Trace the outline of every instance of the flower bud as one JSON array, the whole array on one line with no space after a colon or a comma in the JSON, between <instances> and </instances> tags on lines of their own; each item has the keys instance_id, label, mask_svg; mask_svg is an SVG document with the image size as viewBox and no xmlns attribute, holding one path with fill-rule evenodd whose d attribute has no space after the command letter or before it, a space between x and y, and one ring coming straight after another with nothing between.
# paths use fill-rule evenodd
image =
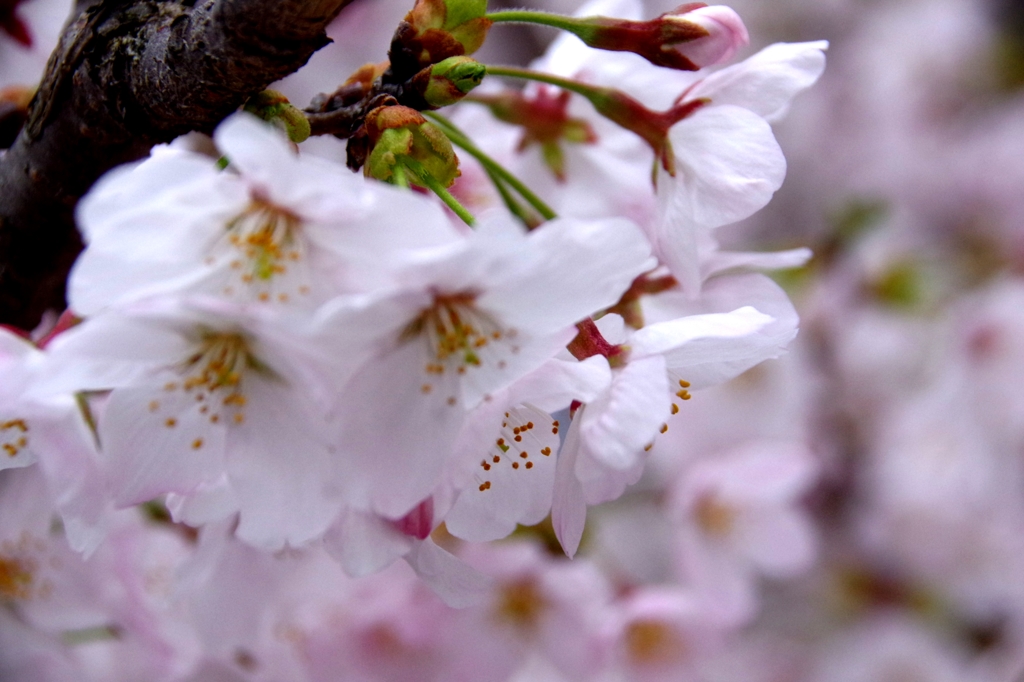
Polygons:
<instances>
[{"instance_id":1,"label":"flower bud","mask_svg":"<svg viewBox=\"0 0 1024 682\"><path fill-rule=\"evenodd\" d=\"M402 106L387 106L374 109L366 116L365 127L371 150L365 164L365 174L383 181L393 181L395 167L407 159L415 161L444 187L450 186L459 175L458 161L450 142L441 130L429 122L416 110ZM416 183L416 176L409 178Z\"/></svg>"},{"instance_id":2,"label":"flower bud","mask_svg":"<svg viewBox=\"0 0 1024 682\"><path fill-rule=\"evenodd\" d=\"M248 112L283 129L291 141L297 143L303 142L310 136L311 130L309 122L304 113L293 105L289 101L283 94L273 90L264 90L249 100L243 109Z\"/></svg>"},{"instance_id":3,"label":"flower bud","mask_svg":"<svg viewBox=\"0 0 1024 682\"><path fill-rule=\"evenodd\" d=\"M649 21L633 21L599 16L563 20L558 23L559 27L574 34L589 46L610 51L624 51L636 53L656 65L681 70L693 71L729 59L739 47L748 43L749 37L741 18L732 10L723 6L708 6L698 3L683 6Z\"/></svg>"},{"instance_id":4,"label":"flower bud","mask_svg":"<svg viewBox=\"0 0 1024 682\"><path fill-rule=\"evenodd\" d=\"M482 82L486 72L486 67L471 58L464 56L455 56L421 70L413 79L412 86L421 96L425 105L422 109L436 109L456 103Z\"/></svg>"},{"instance_id":5,"label":"flower bud","mask_svg":"<svg viewBox=\"0 0 1024 682\"><path fill-rule=\"evenodd\" d=\"M391 54L392 67L411 74L425 67L442 61L450 57L471 54L481 47L492 23L486 16L486 0L418 0L392 39Z\"/></svg>"},{"instance_id":6,"label":"flower bud","mask_svg":"<svg viewBox=\"0 0 1024 682\"><path fill-rule=\"evenodd\" d=\"M749 41L749 35L740 17L730 8L723 6L709 6L698 8L680 15L668 13L659 18L667 21L688 22L699 26L706 31L707 36L675 45L675 50L685 58L700 68L724 62L732 58L739 47L745 46Z\"/></svg>"}]
</instances>

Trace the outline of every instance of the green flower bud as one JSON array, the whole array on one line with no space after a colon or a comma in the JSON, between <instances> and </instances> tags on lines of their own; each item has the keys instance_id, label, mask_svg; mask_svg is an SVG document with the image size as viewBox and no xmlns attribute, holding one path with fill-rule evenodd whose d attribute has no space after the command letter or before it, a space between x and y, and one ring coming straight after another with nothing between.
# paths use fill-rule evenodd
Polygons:
<instances>
[{"instance_id":1,"label":"green flower bud","mask_svg":"<svg viewBox=\"0 0 1024 682\"><path fill-rule=\"evenodd\" d=\"M436 109L456 103L469 92L481 83L486 73L486 67L471 58L463 56L454 56L424 69L413 78L413 87L420 92L426 106L422 108Z\"/></svg>"},{"instance_id":2,"label":"green flower bud","mask_svg":"<svg viewBox=\"0 0 1024 682\"><path fill-rule=\"evenodd\" d=\"M305 141L311 135L311 129L308 120L303 112L293 105L289 101L283 94L273 90L264 90L250 99L244 106L244 110L283 129L291 141L298 143Z\"/></svg>"},{"instance_id":3,"label":"green flower bud","mask_svg":"<svg viewBox=\"0 0 1024 682\"><path fill-rule=\"evenodd\" d=\"M392 65L399 64L404 73L414 73L420 69L450 57L473 53L482 46L492 22L486 15L486 0L417 0L414 7L405 18L404 25L396 34L392 46Z\"/></svg>"},{"instance_id":4,"label":"green flower bud","mask_svg":"<svg viewBox=\"0 0 1024 682\"><path fill-rule=\"evenodd\" d=\"M367 115L365 125L371 148L365 167L365 172L368 176L387 181L394 181L395 167L410 158L444 187L450 186L459 175L458 161L450 142L443 132L424 118L419 112L404 106L389 106L376 108ZM414 174L409 180L422 186Z\"/></svg>"}]
</instances>

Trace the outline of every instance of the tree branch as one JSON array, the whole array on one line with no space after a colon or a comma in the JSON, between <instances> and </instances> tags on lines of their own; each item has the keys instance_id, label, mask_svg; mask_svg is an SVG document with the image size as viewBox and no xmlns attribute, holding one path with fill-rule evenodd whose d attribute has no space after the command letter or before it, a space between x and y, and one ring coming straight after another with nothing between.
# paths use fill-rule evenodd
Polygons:
<instances>
[{"instance_id":1,"label":"tree branch","mask_svg":"<svg viewBox=\"0 0 1024 682\"><path fill-rule=\"evenodd\" d=\"M11 149L0 160L0 322L31 330L48 308L62 309L66 274L82 246L73 219L75 203L103 173L117 165L144 157L152 146L193 130L208 132L255 93L305 64L313 52L328 42L324 28L351 0L100 0L91 4L82 3L51 59L25 125Z\"/></svg>"}]
</instances>

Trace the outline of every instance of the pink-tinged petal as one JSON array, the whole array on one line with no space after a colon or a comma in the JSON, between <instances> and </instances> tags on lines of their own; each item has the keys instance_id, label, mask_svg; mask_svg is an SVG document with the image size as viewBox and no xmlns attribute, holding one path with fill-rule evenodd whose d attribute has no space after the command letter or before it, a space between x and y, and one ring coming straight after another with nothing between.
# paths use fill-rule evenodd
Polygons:
<instances>
[{"instance_id":1,"label":"pink-tinged petal","mask_svg":"<svg viewBox=\"0 0 1024 682\"><path fill-rule=\"evenodd\" d=\"M161 215L151 203L157 197L163 198L157 203L161 209L183 215L190 213L201 215L195 208L195 203L182 204L179 200L197 192L205 199L209 191L225 184L213 158L165 147L156 147L147 160L117 167L104 175L79 202L76 208L76 221L87 244L97 240L107 243L111 229L123 230L133 245L146 249L147 253L158 253L147 239L130 236L124 228L134 218L149 215L159 224L165 224L169 218ZM156 234L142 228L143 233L158 241L175 238L173 234ZM181 178L188 178L188 186L182 186ZM181 247L190 248L186 240L182 240ZM117 247L115 240L110 239L111 247ZM141 221L136 227L145 227L145 221Z\"/></svg>"},{"instance_id":2,"label":"pink-tinged petal","mask_svg":"<svg viewBox=\"0 0 1024 682\"><path fill-rule=\"evenodd\" d=\"M321 408L311 402L305 393L274 381L254 378L245 385L246 404L243 423L231 425L228 443L227 471L240 507L240 523L236 532L239 538L258 547L275 550L286 544L299 546L323 534L342 508L337 466L338 453L328 443L328 427Z\"/></svg>"},{"instance_id":3,"label":"pink-tinged petal","mask_svg":"<svg viewBox=\"0 0 1024 682\"><path fill-rule=\"evenodd\" d=\"M434 362L425 343L413 339L398 344L394 349L368 362L343 389L339 401L340 423L338 445L346 470L343 474L354 504L370 506L379 514L393 519L402 517L428 495L439 482L446 461L450 456L465 415L459 396L458 377L451 371L441 374L430 374L423 369Z\"/></svg>"},{"instance_id":4,"label":"pink-tinged petal","mask_svg":"<svg viewBox=\"0 0 1024 682\"><path fill-rule=\"evenodd\" d=\"M679 353L682 359L690 357L690 347L699 348L698 343L704 341L748 336L755 333L771 322L773 318L760 312L752 307L747 306L727 313L716 313L701 315L690 315L648 325L634 333L630 341L630 346L634 354L641 357L658 354L669 356ZM701 362L706 358L714 355L705 350L695 355L697 362Z\"/></svg>"},{"instance_id":5,"label":"pink-tinged petal","mask_svg":"<svg viewBox=\"0 0 1024 682\"><path fill-rule=\"evenodd\" d=\"M683 291L694 298L700 294L702 280L700 243L705 239L707 228L693 222L688 214L690 197L685 196L685 191L674 184L674 180L659 166L656 171L659 205L659 215L653 227L650 237L657 257L670 271Z\"/></svg>"},{"instance_id":6,"label":"pink-tinged petal","mask_svg":"<svg viewBox=\"0 0 1024 682\"><path fill-rule=\"evenodd\" d=\"M353 509L345 509L324 536L324 548L338 561L347 575L357 578L378 572L409 552L417 544L414 539L397 531L391 522L373 514Z\"/></svg>"},{"instance_id":7,"label":"pink-tinged petal","mask_svg":"<svg viewBox=\"0 0 1024 682\"><path fill-rule=\"evenodd\" d=\"M31 341L15 333L4 327L0 327L0 367L6 366L9 363L19 361L26 361L36 355L41 353Z\"/></svg>"},{"instance_id":8,"label":"pink-tinged petal","mask_svg":"<svg viewBox=\"0 0 1024 682\"><path fill-rule=\"evenodd\" d=\"M159 385L116 389L111 395L100 418L99 433L108 485L116 505L125 506L140 503L169 492L188 493L219 476L224 466L225 433L223 424L212 424L206 415L201 413L191 395L163 390Z\"/></svg>"},{"instance_id":9,"label":"pink-tinged petal","mask_svg":"<svg viewBox=\"0 0 1024 682\"><path fill-rule=\"evenodd\" d=\"M756 273L747 273L714 277L704 283L700 297L696 299L690 298L683 292L674 290L646 298L643 302L645 317L654 322L676 319L685 316L725 313L743 307L751 306L760 312L773 318L772 322L761 329L758 334L783 346L795 336L799 318L786 292L767 276Z\"/></svg>"},{"instance_id":10,"label":"pink-tinged petal","mask_svg":"<svg viewBox=\"0 0 1024 682\"><path fill-rule=\"evenodd\" d=\"M209 523L221 521L238 512L238 502L226 474L222 474L216 481L204 483L195 490L185 495L172 493L167 495L165 503L175 522L197 527Z\"/></svg>"},{"instance_id":11,"label":"pink-tinged petal","mask_svg":"<svg viewBox=\"0 0 1024 682\"><path fill-rule=\"evenodd\" d=\"M493 311L506 325L538 336L555 332L615 303L636 277L650 268L650 246L642 231L631 221L616 218L590 221L567 219L551 221L529 234L526 245L536 256L521 268L509 268L491 282L491 287L477 299L479 308Z\"/></svg>"},{"instance_id":12,"label":"pink-tinged petal","mask_svg":"<svg viewBox=\"0 0 1024 682\"><path fill-rule=\"evenodd\" d=\"M189 559L175 577L176 600L188 606L190 622L202 640L204 651L224 656L233 654L240 647L253 647L258 641L267 609L280 585L295 574L295 564L283 558L259 550L238 541L232 534L233 523L226 522L203 527L197 544L190 553Z\"/></svg>"},{"instance_id":13,"label":"pink-tinged petal","mask_svg":"<svg viewBox=\"0 0 1024 682\"><path fill-rule=\"evenodd\" d=\"M119 313L110 313L89 320L55 337L47 349L48 365L36 391L44 396L81 390L104 390L127 385L150 377L154 370L176 360L189 357L190 343L180 335L141 320L132 318Z\"/></svg>"},{"instance_id":14,"label":"pink-tinged petal","mask_svg":"<svg viewBox=\"0 0 1024 682\"><path fill-rule=\"evenodd\" d=\"M671 176L659 165L656 189L659 197L659 216L653 237L657 254L670 269L687 291L693 293L699 290L700 275L696 231L713 229L746 218L767 204L784 179L786 162L769 125L760 117L748 110L733 106L708 106L700 109L670 129L670 138L675 158L675 176Z\"/></svg>"},{"instance_id":15,"label":"pink-tinged petal","mask_svg":"<svg viewBox=\"0 0 1024 682\"><path fill-rule=\"evenodd\" d=\"M262 194L268 199L280 205L287 205L287 197L301 190L301 180L292 173L299 165L297 154L286 137L284 132L248 113L240 112L229 117L216 128L213 138L218 148L228 159L231 165L237 168L254 191Z\"/></svg>"},{"instance_id":16,"label":"pink-tinged petal","mask_svg":"<svg viewBox=\"0 0 1024 682\"><path fill-rule=\"evenodd\" d=\"M445 603L454 608L463 608L478 604L491 592L493 584L492 580L453 555L436 545L431 539L428 538L415 546L405 558L417 574Z\"/></svg>"},{"instance_id":17,"label":"pink-tinged petal","mask_svg":"<svg viewBox=\"0 0 1024 682\"><path fill-rule=\"evenodd\" d=\"M576 335L575 327L566 327L558 332L542 338L531 338L526 335L512 335L507 333L500 341L492 342L475 350L480 364L467 367L460 383L464 406L471 409L494 393L509 386L515 379L536 370L560 352Z\"/></svg>"},{"instance_id":18,"label":"pink-tinged petal","mask_svg":"<svg viewBox=\"0 0 1024 682\"><path fill-rule=\"evenodd\" d=\"M552 505L552 523L555 534L567 556L572 558L578 549L584 531L587 507L584 497L582 487L576 475L577 462L581 446L579 420L574 418L557 459Z\"/></svg>"},{"instance_id":19,"label":"pink-tinged petal","mask_svg":"<svg viewBox=\"0 0 1024 682\"><path fill-rule=\"evenodd\" d=\"M403 190L381 183L365 180L362 176L349 173L351 188L333 206L325 203L338 194L338 188L318 199L318 205L309 206L307 202L296 207L303 209L303 216L314 222L310 227L310 238L325 248L348 254L358 252L379 257L393 252L441 246L462 238L437 203L419 194ZM343 223L344 240L338 239L343 230L335 226ZM380 229L384 223L388 229ZM331 230L325 226L332 223Z\"/></svg>"},{"instance_id":20,"label":"pink-tinged petal","mask_svg":"<svg viewBox=\"0 0 1024 682\"><path fill-rule=\"evenodd\" d=\"M576 466L576 475L582 488L585 502L591 506L617 499L623 495L627 487L638 482L642 475L646 464L646 452L639 452L634 462L629 466L623 469L608 466L601 458L594 454L590 447L584 442Z\"/></svg>"},{"instance_id":21,"label":"pink-tinged petal","mask_svg":"<svg viewBox=\"0 0 1024 682\"><path fill-rule=\"evenodd\" d=\"M72 548L88 557L97 547L105 535L110 504L103 482L94 434L86 424L75 400L69 397L52 401L45 413L41 410L32 421L33 431L32 446L47 480L56 506L62 517L66 535Z\"/></svg>"},{"instance_id":22,"label":"pink-tinged petal","mask_svg":"<svg viewBox=\"0 0 1024 682\"><path fill-rule=\"evenodd\" d=\"M633 467L641 457L645 446L651 443L669 416L670 408L669 393L664 361L660 354L632 359L614 375L610 389L587 405L586 411L575 418L581 421L580 436L589 451L604 464L615 469L623 470Z\"/></svg>"},{"instance_id":23,"label":"pink-tinged petal","mask_svg":"<svg viewBox=\"0 0 1024 682\"><path fill-rule=\"evenodd\" d=\"M687 95L688 99L710 98L713 104L742 106L772 122L783 117L788 110L790 102L797 94L813 85L823 73L825 66L825 51L828 47L827 40L801 43L781 43L773 44L740 63L717 71L698 83Z\"/></svg>"},{"instance_id":24,"label":"pink-tinged petal","mask_svg":"<svg viewBox=\"0 0 1024 682\"><path fill-rule=\"evenodd\" d=\"M789 250L773 252L737 252L715 251L703 260L701 268L702 278L706 279L729 270L771 270L797 268L806 264L813 255L809 248L798 248Z\"/></svg>"},{"instance_id":25,"label":"pink-tinged petal","mask_svg":"<svg viewBox=\"0 0 1024 682\"><path fill-rule=\"evenodd\" d=\"M788 577L804 572L812 566L817 554L817 537L814 526L804 513L793 507L771 507L751 508L737 520L734 544L761 572L774 577Z\"/></svg>"},{"instance_id":26,"label":"pink-tinged petal","mask_svg":"<svg viewBox=\"0 0 1024 682\"><path fill-rule=\"evenodd\" d=\"M673 385L681 381L684 388L698 389L724 382L766 359L778 357L795 334L795 328L785 334L783 340L759 332L772 324L773 319L748 306L729 313L690 316L645 327L634 335L636 351L653 352L653 348L661 348ZM672 341L672 337L686 340L676 346Z\"/></svg>"},{"instance_id":27,"label":"pink-tinged petal","mask_svg":"<svg viewBox=\"0 0 1024 682\"><path fill-rule=\"evenodd\" d=\"M550 509L555 475L556 452L559 446L558 426L548 414L534 407L524 406L510 409L504 415L498 437L488 450L483 451L476 465L473 478L463 490L445 518L446 527L455 536L474 542L495 540L509 535L519 524L528 526L541 522Z\"/></svg>"},{"instance_id":28,"label":"pink-tinged petal","mask_svg":"<svg viewBox=\"0 0 1024 682\"><path fill-rule=\"evenodd\" d=\"M722 63L731 59L739 48L749 44L749 36L746 28L738 14L728 7L712 5L698 8L680 15L665 15L666 20L676 19L697 24L707 32L707 36L678 44L675 49L700 68Z\"/></svg>"},{"instance_id":29,"label":"pink-tinged petal","mask_svg":"<svg viewBox=\"0 0 1024 682\"><path fill-rule=\"evenodd\" d=\"M235 175L218 172L211 159L192 154L164 151L126 173L116 169L111 180L104 179L102 188L85 196L78 218L89 239L89 246L78 258L69 277L69 304L79 315L91 315L108 306L162 292L194 288L210 274L211 266L205 260L220 240L226 240L226 227L250 202L249 190ZM220 294L223 284L214 290Z\"/></svg>"},{"instance_id":30,"label":"pink-tinged petal","mask_svg":"<svg viewBox=\"0 0 1024 682\"><path fill-rule=\"evenodd\" d=\"M612 373L607 361L603 356L593 356L582 361L570 361L551 359L535 371L525 376L510 387L508 400L509 404L528 403L546 412L551 413L568 407L573 400L588 403L596 398L609 387L612 380ZM618 317L613 314L604 317Z\"/></svg>"}]
</instances>

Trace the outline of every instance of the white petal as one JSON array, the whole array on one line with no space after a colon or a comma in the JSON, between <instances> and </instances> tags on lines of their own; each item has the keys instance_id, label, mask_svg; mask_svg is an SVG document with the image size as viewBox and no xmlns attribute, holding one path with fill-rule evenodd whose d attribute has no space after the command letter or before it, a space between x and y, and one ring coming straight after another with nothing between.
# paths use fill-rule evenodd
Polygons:
<instances>
[{"instance_id":1,"label":"white petal","mask_svg":"<svg viewBox=\"0 0 1024 682\"><path fill-rule=\"evenodd\" d=\"M282 131L248 113L238 112L221 123L214 132L214 140L218 148L242 174L246 182L278 204L287 205L287 201L280 200L301 191L301 178L295 177L299 162L296 154Z\"/></svg>"},{"instance_id":2,"label":"white petal","mask_svg":"<svg viewBox=\"0 0 1024 682\"><path fill-rule=\"evenodd\" d=\"M615 303L636 277L650 268L650 246L642 231L631 220L616 219L586 221L569 219L552 221L530 233L527 244L536 257L523 268L510 268L491 281L491 287L476 300L481 308L495 311L497 317L509 326L541 335L555 332Z\"/></svg>"},{"instance_id":3,"label":"white petal","mask_svg":"<svg viewBox=\"0 0 1024 682\"><path fill-rule=\"evenodd\" d=\"M739 374L766 359L780 356L792 335L787 333L784 341L759 333L773 323L774 319L748 306L728 313L689 316L668 322L650 325L634 334L634 349L639 353L661 352L673 381L684 380L690 384L689 388L697 389L723 382Z\"/></svg>"},{"instance_id":4,"label":"white petal","mask_svg":"<svg viewBox=\"0 0 1024 682\"><path fill-rule=\"evenodd\" d=\"M562 448L558 456L552 505L552 523L555 534L568 557L572 558L578 549L584 531L587 507L583 494L582 487L576 475L576 467L581 444L579 432L579 420L573 420Z\"/></svg>"},{"instance_id":5,"label":"white petal","mask_svg":"<svg viewBox=\"0 0 1024 682\"><path fill-rule=\"evenodd\" d=\"M79 390L104 390L127 385L151 375L155 369L189 356L190 344L180 334L121 314L110 313L93 318L55 337L46 350L49 357L45 376L35 390L41 395L72 392Z\"/></svg>"},{"instance_id":6,"label":"white petal","mask_svg":"<svg viewBox=\"0 0 1024 682\"><path fill-rule=\"evenodd\" d=\"M526 334L517 334L513 337L508 335L500 341L489 343L475 351L480 360L479 365L467 367L461 379L462 398L466 407L471 409L494 393L509 386L514 380L536 370L565 348L577 333L574 327L566 327L557 333L534 339Z\"/></svg>"},{"instance_id":7,"label":"white petal","mask_svg":"<svg viewBox=\"0 0 1024 682\"><path fill-rule=\"evenodd\" d=\"M201 413L192 397L180 391L170 392L151 386L119 388L111 394L100 421L99 432L107 478L115 503L122 506L140 503L169 492L190 493L204 483L215 480L224 471L224 426L211 424L206 415Z\"/></svg>"},{"instance_id":8,"label":"white petal","mask_svg":"<svg viewBox=\"0 0 1024 682\"><path fill-rule=\"evenodd\" d=\"M426 373L425 368L432 360L424 340L418 338L401 343L393 350L367 362L343 389L339 405L341 423L338 445L348 471L344 473L354 504L372 506L374 511L389 518L400 518L430 494L437 484L466 414L458 397L459 390L458 379L451 370L440 376Z\"/></svg>"},{"instance_id":9,"label":"white petal","mask_svg":"<svg viewBox=\"0 0 1024 682\"><path fill-rule=\"evenodd\" d=\"M407 561L421 579L430 586L445 603L454 608L463 608L480 603L492 589L492 580L464 562L435 544L429 537L415 546L406 557Z\"/></svg>"},{"instance_id":10,"label":"white petal","mask_svg":"<svg viewBox=\"0 0 1024 682\"><path fill-rule=\"evenodd\" d=\"M174 521L195 527L224 520L238 512L238 502L225 472L215 481L202 484L194 491L185 495L171 493L166 496L165 503Z\"/></svg>"},{"instance_id":11,"label":"white petal","mask_svg":"<svg viewBox=\"0 0 1024 682\"><path fill-rule=\"evenodd\" d=\"M200 191L220 175L214 160L202 155L159 147L154 149L150 158L137 163L118 167L104 175L82 199L76 207L76 220L87 243L108 238L107 231L114 226L122 226L126 221L121 216L132 215L144 205L165 194L169 199L160 203L173 211L179 210L171 197L177 194L184 178L197 184L193 186Z\"/></svg>"},{"instance_id":12,"label":"white petal","mask_svg":"<svg viewBox=\"0 0 1024 682\"><path fill-rule=\"evenodd\" d=\"M770 270L796 268L805 265L813 255L808 248L798 248L789 250L772 252L735 252L715 251L703 260L701 268L702 275L705 280L724 271L736 269L752 270Z\"/></svg>"},{"instance_id":13,"label":"white petal","mask_svg":"<svg viewBox=\"0 0 1024 682\"><path fill-rule=\"evenodd\" d=\"M499 539L511 533L518 524L529 526L540 522L550 510L555 473L555 453L559 446L558 426L553 424L549 415L534 407L525 406L509 410L503 418L499 445L492 443L491 448L482 452L475 468L475 476L461 493L445 519L446 526L452 534L469 541L486 541Z\"/></svg>"},{"instance_id":14,"label":"white petal","mask_svg":"<svg viewBox=\"0 0 1024 682\"><path fill-rule=\"evenodd\" d=\"M603 356L596 355L581 361L569 361L552 359L511 386L509 392L509 404L529 403L550 413L566 408L575 399L585 404L597 398L611 383L612 373L607 361Z\"/></svg>"},{"instance_id":15,"label":"white petal","mask_svg":"<svg viewBox=\"0 0 1024 682\"><path fill-rule=\"evenodd\" d=\"M735 105L749 109L770 121L775 121L784 116L793 97L816 82L825 68L825 51L828 46L827 40L801 43L781 43L773 44L740 63L717 71L698 83L687 95L688 99L710 98L715 105Z\"/></svg>"},{"instance_id":16,"label":"white petal","mask_svg":"<svg viewBox=\"0 0 1024 682\"><path fill-rule=\"evenodd\" d=\"M387 521L376 515L353 509L349 509L344 511L324 537L324 547L341 565L346 574L352 577L362 577L377 572L409 552L416 544L414 539L399 532Z\"/></svg>"},{"instance_id":17,"label":"white petal","mask_svg":"<svg viewBox=\"0 0 1024 682\"><path fill-rule=\"evenodd\" d=\"M786 163L769 125L760 117L748 110L733 106L707 106L672 127L670 137L675 159L675 176L671 177L659 166L657 182L660 210L654 236L658 255L688 290L695 290L699 280L696 230L708 230L746 218L767 204L784 179Z\"/></svg>"},{"instance_id":18,"label":"white petal","mask_svg":"<svg viewBox=\"0 0 1024 682\"><path fill-rule=\"evenodd\" d=\"M229 432L227 470L240 507L240 523L236 533L239 538L258 547L275 550L286 544L299 546L323 534L341 509L341 494L336 464L338 455L327 443L327 424L321 408L311 403L303 392L273 381L253 379L245 383L246 406L244 423L232 424Z\"/></svg>"},{"instance_id":19,"label":"white petal","mask_svg":"<svg viewBox=\"0 0 1024 682\"><path fill-rule=\"evenodd\" d=\"M625 367L614 374L610 389L588 405L582 416L580 435L588 450L607 466L621 470L633 467L641 457L644 447L652 441L669 415L670 405L664 359L657 355L630 360Z\"/></svg>"}]
</instances>

